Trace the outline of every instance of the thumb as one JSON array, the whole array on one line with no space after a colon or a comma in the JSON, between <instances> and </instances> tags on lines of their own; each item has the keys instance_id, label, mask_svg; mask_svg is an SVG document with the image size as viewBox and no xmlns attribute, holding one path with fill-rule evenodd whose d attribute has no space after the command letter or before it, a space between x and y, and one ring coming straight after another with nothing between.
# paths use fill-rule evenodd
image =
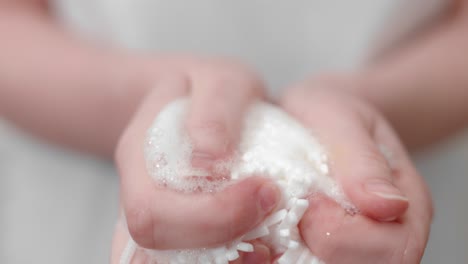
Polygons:
<instances>
[{"instance_id":1,"label":"thumb","mask_svg":"<svg viewBox=\"0 0 468 264\"><path fill-rule=\"evenodd\" d=\"M351 140L342 144L339 149L332 150L331 156L334 164L332 165L333 175L341 185L345 193L354 205L364 214L381 221L393 221L404 213L408 206L408 200L403 192L394 185L394 173L390 167L387 160L373 141L364 131L357 130L353 133L361 133L361 135L356 135L355 139L360 138L357 140Z\"/></svg>"},{"instance_id":2,"label":"thumb","mask_svg":"<svg viewBox=\"0 0 468 264\"><path fill-rule=\"evenodd\" d=\"M384 144L394 147L396 140L391 132L382 119L375 115L370 118L365 119L360 115L355 115L348 113L348 118L345 119L333 116L331 120L340 120L340 122L323 122L321 130L328 134L323 138L329 147L332 176L338 181L346 195L351 201L363 214L380 221L393 221L402 215L408 207L408 200L406 196L394 183L394 179L399 175L397 170L391 167L390 161L386 155L386 149L378 148ZM345 113L334 112L342 117Z\"/></svg>"},{"instance_id":3,"label":"thumb","mask_svg":"<svg viewBox=\"0 0 468 264\"><path fill-rule=\"evenodd\" d=\"M194 147L192 163L195 167L210 168L215 160L225 157L230 154L240 137L243 117L248 105L260 95L258 84L240 77L238 79L234 78L228 82L220 80L220 76L203 76L206 78L199 78L192 81L192 89L189 115L186 122L186 127Z\"/></svg>"},{"instance_id":4,"label":"thumb","mask_svg":"<svg viewBox=\"0 0 468 264\"><path fill-rule=\"evenodd\" d=\"M393 221L404 213L408 206L408 199L394 184L394 177L398 177L398 171L393 172L386 159L379 149L375 138L379 138L379 142L393 146L396 139L392 133L380 133L387 129L383 120L369 107L361 104L353 98L346 97L342 99L343 95L325 96L315 93L308 97L306 93L312 93L306 89L302 89L282 105L286 110L298 118L301 122L314 131L327 148L329 154L331 174L341 186L345 194L361 213L377 220L384 221ZM316 98L316 104L299 103L310 97ZM380 139L376 133L386 134Z\"/></svg>"}]
</instances>

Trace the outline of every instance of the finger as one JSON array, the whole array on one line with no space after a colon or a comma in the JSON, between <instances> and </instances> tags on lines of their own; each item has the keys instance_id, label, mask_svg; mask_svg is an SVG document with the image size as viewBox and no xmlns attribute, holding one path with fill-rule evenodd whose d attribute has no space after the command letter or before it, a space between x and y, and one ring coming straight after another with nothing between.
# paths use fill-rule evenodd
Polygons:
<instances>
[{"instance_id":1,"label":"finger","mask_svg":"<svg viewBox=\"0 0 468 264\"><path fill-rule=\"evenodd\" d=\"M257 241L252 243L254 247L254 251L253 252L243 253L241 258L241 262L238 263L240 264L267 264L271 263L271 254L270 250L267 246L260 242Z\"/></svg>"},{"instance_id":2,"label":"finger","mask_svg":"<svg viewBox=\"0 0 468 264\"><path fill-rule=\"evenodd\" d=\"M395 184L392 170L389 165L386 159L379 150L376 142L371 137L370 132L361 126L349 123L349 128L345 133L335 130L336 134L331 132L329 135L333 141L334 146L331 150L331 155L330 159L334 162L333 167L333 174L342 185L344 192L359 209L364 214L381 221L393 221L403 214L407 209L409 201L406 195ZM348 136L354 140L344 140Z\"/></svg>"},{"instance_id":3,"label":"finger","mask_svg":"<svg viewBox=\"0 0 468 264\"><path fill-rule=\"evenodd\" d=\"M223 191L213 194L184 194L158 187L146 172L142 146L146 130L150 125L156 113L160 111L163 105L177 96L170 94L159 93L150 95L132 121L119 145L117 161L121 178L121 185L124 208L130 232L134 240L143 247L160 249L205 247L227 242L246 232L251 229L273 210L279 199L279 191L276 186L263 178L255 177L245 180L227 188ZM171 87L182 85L181 83L172 83Z\"/></svg>"},{"instance_id":4,"label":"finger","mask_svg":"<svg viewBox=\"0 0 468 264\"><path fill-rule=\"evenodd\" d=\"M399 219L399 221L409 226L412 234L408 239L404 246L405 252L402 263L419 263L424 252L429 236L429 231L433 216L433 210L431 198L427 185L423 179L414 167L408 155L397 138L394 131L390 128L388 124L385 123L376 129L376 139L380 141L385 138L388 145L388 149L391 150L391 159L395 167L394 172L394 184L408 196L410 203L409 208L403 218Z\"/></svg>"},{"instance_id":5,"label":"finger","mask_svg":"<svg viewBox=\"0 0 468 264\"><path fill-rule=\"evenodd\" d=\"M148 263L149 257L141 248L137 248L129 250L129 247L133 241L130 240L131 238L126 227L125 221L123 220L123 216L121 216L115 228L112 242L111 259L110 264L117 264L125 260L123 263L136 264ZM268 247L259 241L253 241L252 244L254 249L253 252L241 252L239 258L229 263L231 264L266 264L270 263L270 251Z\"/></svg>"},{"instance_id":6,"label":"finger","mask_svg":"<svg viewBox=\"0 0 468 264\"><path fill-rule=\"evenodd\" d=\"M284 108L298 118L316 133L327 148L331 164L331 174L341 185L344 192L354 205L364 214L382 221L392 221L403 214L408 206L408 200L404 193L394 185L392 172L385 158L379 150L373 138L372 131L375 121L373 116L369 116L367 109L360 112L353 112L348 109L360 109L363 106L343 107L342 102L356 103L352 97L338 98L338 94L331 95L315 93L305 89L299 89L291 100L295 104L291 104L285 101ZM314 98L322 98L317 105L311 105L303 98Z\"/></svg>"},{"instance_id":7,"label":"finger","mask_svg":"<svg viewBox=\"0 0 468 264\"><path fill-rule=\"evenodd\" d=\"M127 202L127 219L130 233L137 243L144 247L160 249L211 247L233 240L254 227L273 209L272 204L276 204L278 190L273 184L265 183L264 179L256 177L246 180L215 194L201 194L185 195L168 190L162 189L155 190L154 188L140 189L140 198Z\"/></svg>"},{"instance_id":8,"label":"finger","mask_svg":"<svg viewBox=\"0 0 468 264\"><path fill-rule=\"evenodd\" d=\"M246 74L233 73L228 70L222 71L215 71L201 67L196 73L197 78L192 80L191 87L191 95L190 110L186 125L194 147L193 158L193 166L200 167L210 168L214 160L222 158L229 154L239 139L244 113L252 101L258 98L261 92L261 83Z\"/></svg>"},{"instance_id":9,"label":"finger","mask_svg":"<svg viewBox=\"0 0 468 264\"><path fill-rule=\"evenodd\" d=\"M136 248L133 241L130 238L123 216L120 216L118 221L114 230L114 235L112 241L110 264L117 264L121 263L130 264L139 264L148 262L148 257L146 253L140 248Z\"/></svg>"},{"instance_id":10,"label":"finger","mask_svg":"<svg viewBox=\"0 0 468 264\"><path fill-rule=\"evenodd\" d=\"M375 221L362 215L351 215L346 213L337 203L326 197L318 195L309 199L310 203L310 207L302 219L299 226L303 239L313 254L317 256L326 263L347 263L351 264L368 263L402 263L401 259L404 253L404 244L410 234L403 226L403 224L396 222L386 222L384 223Z\"/></svg>"},{"instance_id":11,"label":"finger","mask_svg":"<svg viewBox=\"0 0 468 264\"><path fill-rule=\"evenodd\" d=\"M359 215L352 216L346 213L339 205L327 198L318 196L310 200L311 207L301 222L301 233L312 251L322 257L328 263L341 263L346 260L346 263L364 263L377 263L384 259L390 263L420 263L427 242L432 215L432 208L427 186L414 168L407 154L393 131L386 122L377 123L373 130L375 142L384 142L387 148L392 151L390 157L392 165L392 184L402 191L410 201L409 208L395 222L379 223Z\"/></svg>"},{"instance_id":12,"label":"finger","mask_svg":"<svg viewBox=\"0 0 468 264\"><path fill-rule=\"evenodd\" d=\"M329 198L318 195L310 198L310 207L304 216L300 225L301 234L310 249L327 263L378 263L383 260L389 263L420 263L428 238L432 214L430 197L426 186L407 158L403 153L400 163L400 170L394 184L407 193L411 203L405 214L396 221L392 222L377 222L358 214L353 216L347 213L337 204ZM397 148L399 144L396 140L388 145Z\"/></svg>"}]
</instances>

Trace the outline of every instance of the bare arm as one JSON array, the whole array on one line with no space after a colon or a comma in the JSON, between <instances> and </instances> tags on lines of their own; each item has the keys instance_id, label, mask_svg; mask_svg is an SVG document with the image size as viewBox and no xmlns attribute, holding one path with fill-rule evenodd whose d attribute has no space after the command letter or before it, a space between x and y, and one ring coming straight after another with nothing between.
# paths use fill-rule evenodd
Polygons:
<instances>
[{"instance_id":1,"label":"bare arm","mask_svg":"<svg viewBox=\"0 0 468 264\"><path fill-rule=\"evenodd\" d=\"M238 183L215 195L191 195L173 192L164 188L157 188L147 173L142 151L142 144L147 129L158 112L167 103L181 96L189 96L191 101L185 126L193 144L193 166L211 169L212 163L230 152L240 134L241 122L244 111L252 100L257 100L262 96L263 86L254 73L237 63L223 59L157 56L153 54L141 56L107 48L101 48L77 39L60 28L38 4L0 1L0 104L0 113L15 123L33 132L56 142L110 157L118 144L115 157L121 179L122 204L130 232L137 243L150 247L201 247L231 240L251 229L273 210L278 202L279 190L265 178L255 177ZM181 205L164 208L157 204L175 204ZM194 235L177 240L181 233ZM190 223L178 224L181 219L191 219ZM241 218L242 224L234 224ZM180 212L185 212L182 218Z\"/></svg>"},{"instance_id":2,"label":"bare arm","mask_svg":"<svg viewBox=\"0 0 468 264\"><path fill-rule=\"evenodd\" d=\"M0 1L0 75L0 114L20 126L48 139L80 149L107 155L111 155L119 135L133 112L144 92L141 88L146 86L142 84L141 62L136 58L108 48L101 48L76 38L65 31L49 16L46 9L37 1Z\"/></svg>"},{"instance_id":3,"label":"bare arm","mask_svg":"<svg viewBox=\"0 0 468 264\"><path fill-rule=\"evenodd\" d=\"M468 24L467 0L458 4L458 10L449 18L443 21L429 32L383 59L356 77L354 85L357 91L379 108L395 127L405 144L411 149L416 149L438 140L457 131L468 123Z\"/></svg>"}]
</instances>

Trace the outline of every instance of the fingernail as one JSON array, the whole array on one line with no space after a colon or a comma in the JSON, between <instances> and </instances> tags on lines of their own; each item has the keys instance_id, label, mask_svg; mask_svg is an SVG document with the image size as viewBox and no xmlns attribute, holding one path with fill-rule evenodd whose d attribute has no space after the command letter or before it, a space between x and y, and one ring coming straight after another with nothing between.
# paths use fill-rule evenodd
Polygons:
<instances>
[{"instance_id":1,"label":"fingernail","mask_svg":"<svg viewBox=\"0 0 468 264\"><path fill-rule=\"evenodd\" d=\"M381 222L392 222L396 220L398 218L395 216L390 217L385 219L380 219Z\"/></svg>"},{"instance_id":2,"label":"fingernail","mask_svg":"<svg viewBox=\"0 0 468 264\"><path fill-rule=\"evenodd\" d=\"M265 212L269 212L274 209L277 205L279 201L279 197L280 195L278 187L272 183L265 183L260 189L258 193L259 197L259 202L261 209Z\"/></svg>"},{"instance_id":3,"label":"fingernail","mask_svg":"<svg viewBox=\"0 0 468 264\"><path fill-rule=\"evenodd\" d=\"M390 183L382 180L374 180L376 181L367 182L365 187L367 191L373 193L373 194L385 199L390 200L397 200L408 201L408 198L397 188Z\"/></svg>"}]
</instances>

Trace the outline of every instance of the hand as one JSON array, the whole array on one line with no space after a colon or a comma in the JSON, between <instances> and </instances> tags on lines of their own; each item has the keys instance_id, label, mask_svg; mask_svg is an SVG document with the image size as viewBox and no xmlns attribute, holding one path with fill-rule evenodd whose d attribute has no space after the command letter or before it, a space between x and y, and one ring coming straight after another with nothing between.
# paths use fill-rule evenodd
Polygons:
<instances>
[{"instance_id":1,"label":"hand","mask_svg":"<svg viewBox=\"0 0 468 264\"><path fill-rule=\"evenodd\" d=\"M359 213L353 215L348 213L334 201L324 196L310 196L310 207L300 224L301 233L310 250L328 264L339 263L420 263L428 237L432 215L432 204L426 185L414 168L408 156L394 132L386 121L370 104L346 91L334 89L317 89L321 83L307 82L288 89L281 100L282 107L306 126L311 129L326 147L330 158L331 175L338 181L347 197L359 209ZM379 146L391 152L388 161L379 149Z\"/></svg>"},{"instance_id":2,"label":"hand","mask_svg":"<svg viewBox=\"0 0 468 264\"><path fill-rule=\"evenodd\" d=\"M275 207L279 197L279 191L270 181L260 177L253 177L238 183L218 193L212 194L183 194L160 187L147 174L142 148L146 132L160 110L169 102L179 97L191 96L190 111L186 126L194 147L193 166L209 169L215 161L229 155L237 143L245 110L250 102L263 96L263 86L256 76L241 66L230 62L210 60L179 59L169 60L163 65L167 70L154 81L154 88L149 91L144 101L123 134L116 152L116 161L121 178L121 202L129 231L121 224L117 225L113 246L112 263L118 263L120 254L130 235L142 247L156 249L194 248L209 247L228 242L251 229L260 222ZM137 252L132 263L139 263L145 256Z\"/></svg>"}]
</instances>

